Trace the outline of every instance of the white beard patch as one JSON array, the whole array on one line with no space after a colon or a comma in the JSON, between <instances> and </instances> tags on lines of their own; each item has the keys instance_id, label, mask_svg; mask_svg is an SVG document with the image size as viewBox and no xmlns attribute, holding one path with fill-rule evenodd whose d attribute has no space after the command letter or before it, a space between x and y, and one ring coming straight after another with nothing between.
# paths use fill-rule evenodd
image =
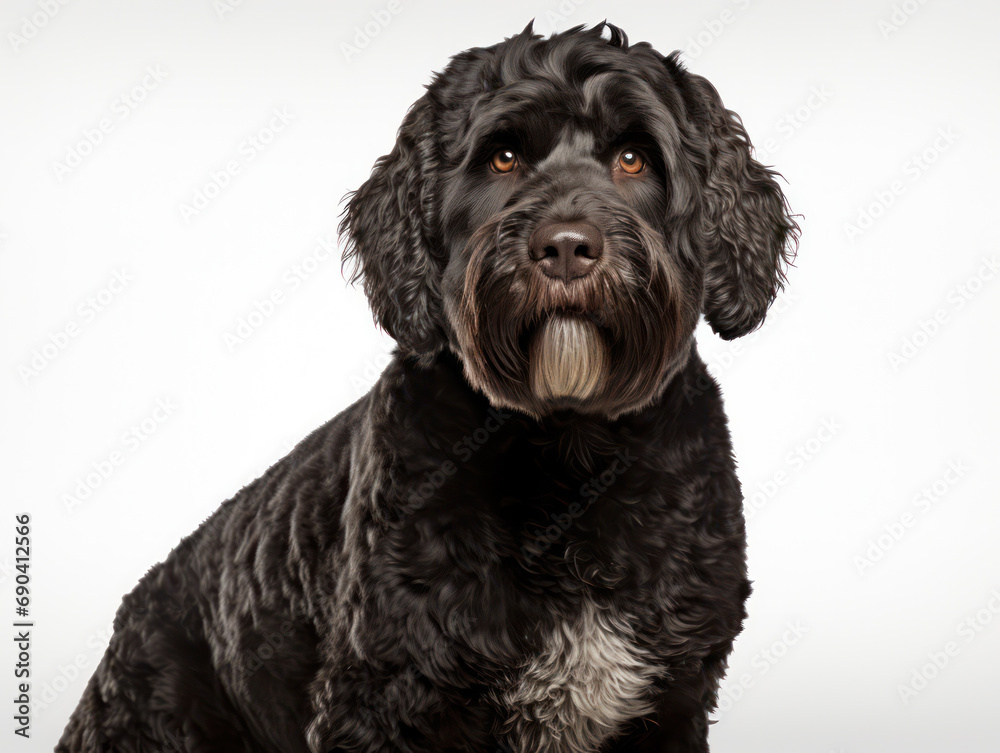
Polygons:
<instances>
[{"instance_id":1,"label":"white beard patch","mask_svg":"<svg viewBox=\"0 0 1000 753\"><path fill-rule=\"evenodd\" d=\"M510 746L518 753L592 753L626 721L653 710L654 704L647 690L657 671L634 642L631 630L621 617L602 612L586 601L575 621L561 623L547 640L542 652L526 666L513 687L504 694L501 701L511 713L506 726Z\"/></svg>"},{"instance_id":2,"label":"white beard patch","mask_svg":"<svg viewBox=\"0 0 1000 753\"><path fill-rule=\"evenodd\" d=\"M554 315L544 322L532 340L530 351L530 384L535 395L542 399L572 398L585 399L594 395L605 377L609 358L606 345L597 327L591 322L578 316Z\"/></svg>"}]
</instances>

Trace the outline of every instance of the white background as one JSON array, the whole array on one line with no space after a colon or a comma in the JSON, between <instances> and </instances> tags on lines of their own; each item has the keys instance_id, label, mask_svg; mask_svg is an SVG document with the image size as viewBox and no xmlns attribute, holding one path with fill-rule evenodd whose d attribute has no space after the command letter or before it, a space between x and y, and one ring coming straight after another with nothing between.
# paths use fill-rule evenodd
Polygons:
<instances>
[{"instance_id":1,"label":"white background","mask_svg":"<svg viewBox=\"0 0 1000 753\"><path fill-rule=\"evenodd\" d=\"M33 721L30 743L13 736L13 640L0 638L0 748L50 751L103 651L121 595L224 500L369 387L393 343L375 329L361 292L347 287L337 258L317 244L333 237L341 199L391 146L403 113L452 54L517 33L532 16L540 33L608 19L663 52L684 48L690 69L709 78L744 120L763 161L780 169L805 233L786 297L757 336L726 344L701 325L698 343L723 387L747 499L754 592L711 737L713 752L822 753L996 751L1000 640L997 478L997 326L1000 246L995 225L998 192L997 4L967 1L800 3L784 0L641 3L628 1L463 3L400 0L394 15L384 2L336 3L247 0L222 17L212 1L72 0L48 18L41 1L5 2L0 21L0 276L3 492L0 513L0 625L13 622L13 514L32 515ZM226 337L276 288L283 300L245 342L228 348ZM261 151L242 145L283 109L291 120ZM219 192L205 186L233 159L240 170ZM181 212L200 189L215 196L193 219ZM391 19L369 39L360 37L373 11ZM94 475L116 451L119 462L106 479ZM105 290L117 271L130 282ZM103 118L107 132L89 149Z\"/></svg>"}]
</instances>

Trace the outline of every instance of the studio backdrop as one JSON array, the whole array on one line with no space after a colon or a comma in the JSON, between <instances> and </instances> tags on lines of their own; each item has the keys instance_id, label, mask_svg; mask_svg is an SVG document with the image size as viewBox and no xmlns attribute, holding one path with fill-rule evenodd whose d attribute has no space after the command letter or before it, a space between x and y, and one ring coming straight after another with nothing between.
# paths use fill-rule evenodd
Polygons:
<instances>
[{"instance_id":1,"label":"studio backdrop","mask_svg":"<svg viewBox=\"0 0 1000 753\"><path fill-rule=\"evenodd\" d=\"M4 489L0 498L1 748L35 753L52 749L108 643L115 609L141 576L218 507L315 428L366 393L388 362L394 342L374 325L364 294L346 281L336 229L344 195L365 181L377 156L389 152L405 110L454 53L519 33L532 18L541 35L607 20L665 53L677 48L686 67L712 81L727 106L741 115L760 162L774 166L803 231L797 259L762 329L728 342L699 324L697 345L723 392L744 492L753 592L709 735L713 751L749 753L986 753L997 750L1000 650L1000 512L998 485L1000 243L994 219L1000 199L998 5L982 1L891 0L809 3L775 0L644 3L627 0L277 2L273 0L15 0L0 11L0 417Z\"/></svg>"}]
</instances>

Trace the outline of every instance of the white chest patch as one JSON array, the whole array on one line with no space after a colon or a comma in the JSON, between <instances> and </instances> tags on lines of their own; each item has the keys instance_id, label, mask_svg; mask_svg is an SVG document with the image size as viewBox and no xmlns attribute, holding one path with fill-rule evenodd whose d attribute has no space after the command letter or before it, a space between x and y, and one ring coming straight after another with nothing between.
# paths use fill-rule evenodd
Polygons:
<instances>
[{"instance_id":1,"label":"white chest patch","mask_svg":"<svg viewBox=\"0 0 1000 753\"><path fill-rule=\"evenodd\" d=\"M652 710L652 700L646 690L658 671L644 656L633 640L630 627L587 602L574 622L563 622L548 638L542 652L525 667L514 687L505 693L501 701L512 711L506 726L510 747L519 753L589 753L595 750L627 720Z\"/></svg>"}]
</instances>

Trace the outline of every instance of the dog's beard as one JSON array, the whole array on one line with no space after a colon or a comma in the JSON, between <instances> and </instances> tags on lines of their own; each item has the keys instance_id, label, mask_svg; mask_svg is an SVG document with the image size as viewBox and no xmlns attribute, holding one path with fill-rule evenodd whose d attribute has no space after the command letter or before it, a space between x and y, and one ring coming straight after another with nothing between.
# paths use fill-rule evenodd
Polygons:
<instances>
[{"instance_id":1,"label":"dog's beard","mask_svg":"<svg viewBox=\"0 0 1000 753\"><path fill-rule=\"evenodd\" d=\"M561 314L554 314L543 322L531 339L529 361L531 389L538 399L547 401L586 400L596 395L606 378L609 362L608 348L600 331L594 323L584 317Z\"/></svg>"}]
</instances>

